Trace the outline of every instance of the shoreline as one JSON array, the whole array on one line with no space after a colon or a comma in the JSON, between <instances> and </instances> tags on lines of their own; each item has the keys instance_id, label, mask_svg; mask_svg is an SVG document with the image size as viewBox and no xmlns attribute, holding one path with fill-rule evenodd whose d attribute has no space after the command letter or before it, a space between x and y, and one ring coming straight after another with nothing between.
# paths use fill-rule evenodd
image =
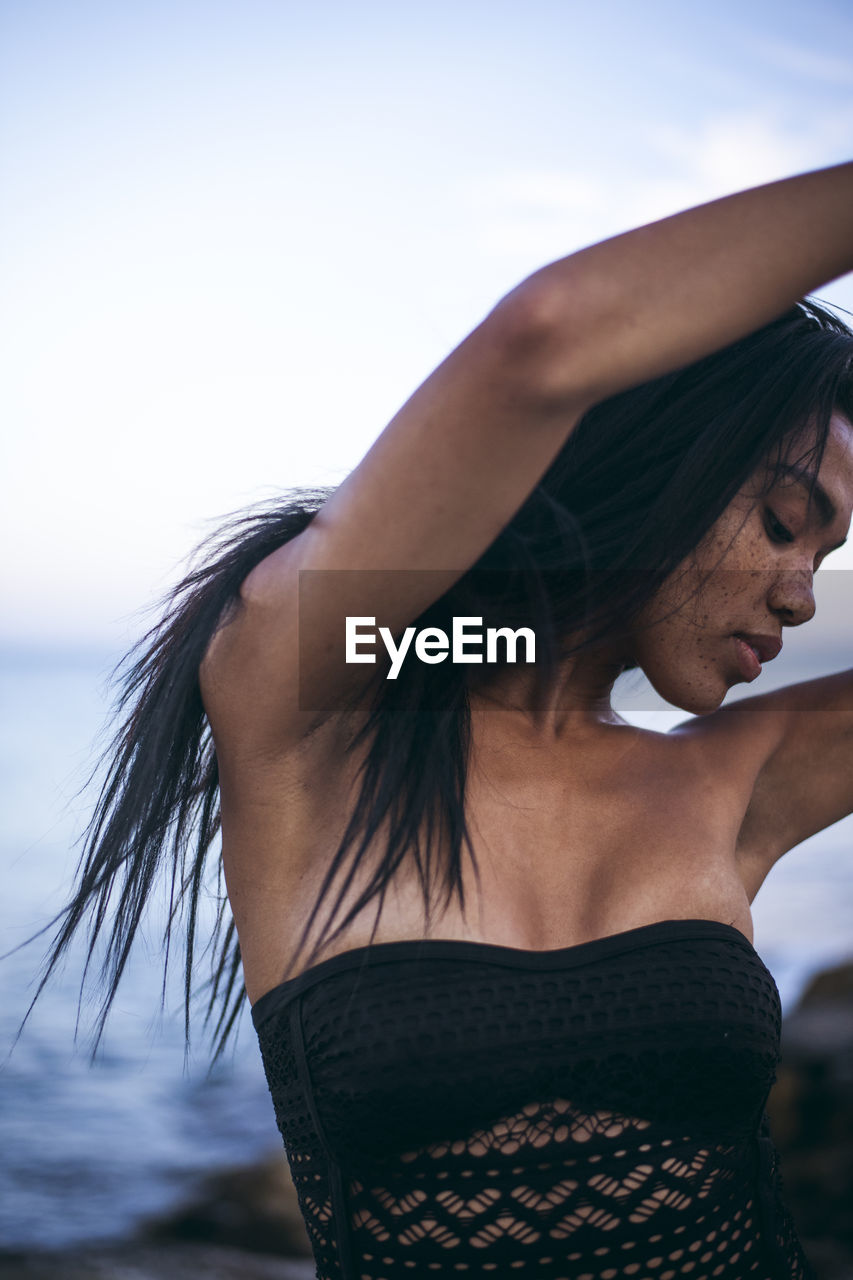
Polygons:
<instances>
[{"instance_id":1,"label":"shoreline","mask_svg":"<svg viewBox=\"0 0 853 1280\"><path fill-rule=\"evenodd\" d=\"M315 1270L313 1262L260 1254L216 1246L173 1243L165 1244L127 1243L69 1251L50 1251L21 1254L0 1252L0 1279L5 1280L197 1280L200 1275L207 1280L312 1280Z\"/></svg>"}]
</instances>

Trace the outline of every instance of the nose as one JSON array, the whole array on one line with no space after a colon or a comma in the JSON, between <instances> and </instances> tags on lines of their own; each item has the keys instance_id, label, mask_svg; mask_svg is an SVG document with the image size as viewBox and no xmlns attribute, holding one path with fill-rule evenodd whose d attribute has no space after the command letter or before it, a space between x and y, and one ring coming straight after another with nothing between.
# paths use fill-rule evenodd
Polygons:
<instances>
[{"instance_id":1,"label":"nose","mask_svg":"<svg viewBox=\"0 0 853 1280\"><path fill-rule=\"evenodd\" d=\"M774 579L768 601L770 608L778 615L783 626L799 626L809 621L814 615L816 606L813 588L813 571L805 568L801 570L792 570L781 573Z\"/></svg>"}]
</instances>

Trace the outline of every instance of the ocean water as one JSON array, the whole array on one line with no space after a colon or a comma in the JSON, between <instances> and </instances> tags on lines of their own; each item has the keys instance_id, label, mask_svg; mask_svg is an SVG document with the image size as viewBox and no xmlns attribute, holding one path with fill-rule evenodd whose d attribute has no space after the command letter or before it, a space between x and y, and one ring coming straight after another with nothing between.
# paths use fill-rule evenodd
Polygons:
<instances>
[{"instance_id":1,"label":"ocean water","mask_svg":"<svg viewBox=\"0 0 853 1280\"><path fill-rule=\"evenodd\" d=\"M209 1073L207 1044L198 1018L190 1058L185 1062L179 954L160 1014L161 963L158 930L152 925L130 962L94 1064L88 1060L95 1005L84 1000L75 1047L82 946L78 945L43 994L13 1049L16 1032L30 1002L46 938L3 958L0 971L0 1247L56 1246L120 1236L149 1216L170 1208L201 1174L268 1154L281 1146L247 1009L234 1050ZM79 795L107 709L105 685L109 654L5 649L0 652L0 948L5 954L43 927L61 907L75 866L75 846L92 805L92 789ZM847 819L787 855L770 876L755 903L756 946L778 981L784 1007L790 1007L813 971L853 954L853 819ZM643 687L627 687L621 704L629 718L662 729L684 716L663 710ZM846 665L843 647L798 656L774 674L777 684Z\"/></svg>"},{"instance_id":2,"label":"ocean water","mask_svg":"<svg viewBox=\"0 0 853 1280\"><path fill-rule=\"evenodd\" d=\"M14 1048L16 1032L30 1002L44 946L50 936L0 960L0 1246L61 1246L72 1242L121 1236L148 1216L170 1208L200 1174L249 1160L281 1147L249 1017L243 1018L235 1050L210 1072L200 1017L189 1060L185 1063L180 954L168 987L165 1013L160 1012L161 961L158 932L151 929L130 963L94 1064L89 1064L96 1002L83 1002L77 1046L74 1042L84 947L77 944L62 972L45 989ZM44 926L61 907L77 860L74 844L88 818L93 791L77 796L92 760L92 746L108 708L103 686L110 659L106 655L6 652L0 658L0 950L5 953Z\"/></svg>"}]
</instances>

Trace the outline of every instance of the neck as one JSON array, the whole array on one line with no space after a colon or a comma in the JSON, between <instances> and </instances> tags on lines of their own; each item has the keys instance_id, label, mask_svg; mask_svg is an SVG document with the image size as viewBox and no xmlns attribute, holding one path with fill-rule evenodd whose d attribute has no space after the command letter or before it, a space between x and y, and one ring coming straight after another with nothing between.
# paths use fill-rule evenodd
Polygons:
<instances>
[{"instance_id":1,"label":"neck","mask_svg":"<svg viewBox=\"0 0 853 1280\"><path fill-rule=\"evenodd\" d=\"M624 668L624 659L611 647L600 646L574 655L560 662L553 680L544 691L537 691L537 671L529 668L506 668L495 678L471 691L470 699L472 710L483 711L496 710L526 721L536 736L545 739L558 739L605 724L619 723L620 719L611 704L613 685Z\"/></svg>"}]
</instances>

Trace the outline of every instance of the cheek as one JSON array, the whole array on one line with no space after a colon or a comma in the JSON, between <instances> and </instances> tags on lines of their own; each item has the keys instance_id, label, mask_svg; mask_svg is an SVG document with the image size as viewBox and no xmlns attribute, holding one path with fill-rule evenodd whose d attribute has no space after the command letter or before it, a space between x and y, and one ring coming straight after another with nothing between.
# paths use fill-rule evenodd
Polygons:
<instances>
[{"instance_id":1,"label":"cheek","mask_svg":"<svg viewBox=\"0 0 853 1280\"><path fill-rule=\"evenodd\" d=\"M663 590L655 600L653 610L646 615L648 624L637 636L640 665L659 676L666 672L681 680L703 680L720 664L722 640L756 613L749 603L755 590L755 574L720 568L705 581L693 579L690 591L683 580L678 589Z\"/></svg>"},{"instance_id":2,"label":"cheek","mask_svg":"<svg viewBox=\"0 0 853 1280\"><path fill-rule=\"evenodd\" d=\"M719 572L742 573L766 567L768 562L768 548L761 507L752 500L748 506L737 500L712 529L696 551L695 564L698 571L711 583Z\"/></svg>"},{"instance_id":3,"label":"cheek","mask_svg":"<svg viewBox=\"0 0 853 1280\"><path fill-rule=\"evenodd\" d=\"M753 507L747 516L739 509L719 522L691 557L663 586L643 611L637 639L642 666L646 661L658 668L665 663L684 671L699 662L704 668L710 660L716 661L720 640L735 630L745 627L757 616L756 599L764 589L766 559L759 512Z\"/></svg>"},{"instance_id":4,"label":"cheek","mask_svg":"<svg viewBox=\"0 0 853 1280\"><path fill-rule=\"evenodd\" d=\"M683 614L699 626L719 630L731 622L733 626L744 625L743 610L748 609L747 619L752 616L754 599L763 591L770 565L766 539L759 512L754 506L748 516L738 510L736 519L723 519L698 549L694 559L691 575L694 592L692 597L685 591Z\"/></svg>"}]
</instances>

